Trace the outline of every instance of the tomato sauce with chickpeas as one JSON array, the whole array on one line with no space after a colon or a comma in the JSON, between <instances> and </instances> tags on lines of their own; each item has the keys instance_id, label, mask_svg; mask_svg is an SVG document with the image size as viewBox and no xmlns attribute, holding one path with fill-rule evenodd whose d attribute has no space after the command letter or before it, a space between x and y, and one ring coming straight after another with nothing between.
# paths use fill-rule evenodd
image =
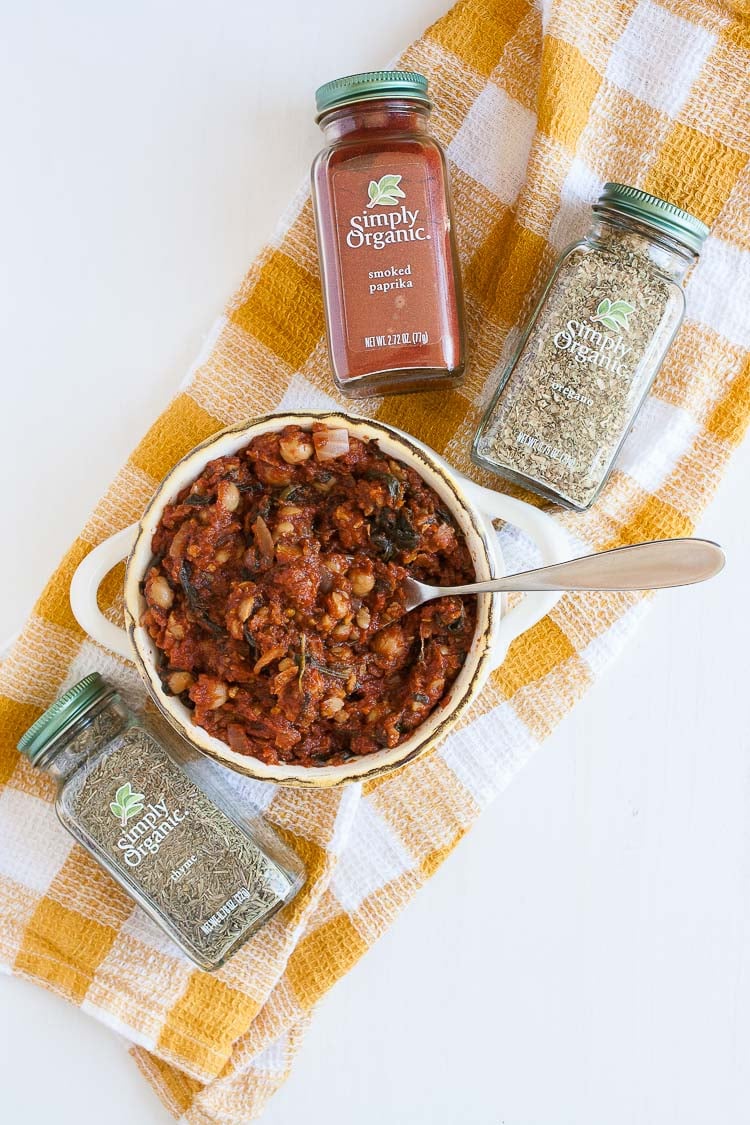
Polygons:
<instances>
[{"instance_id":1,"label":"tomato sauce with chickpeas","mask_svg":"<svg viewBox=\"0 0 750 1125\"><path fill-rule=\"evenodd\" d=\"M153 538L154 559L142 586L147 607L142 620L163 656L161 674L165 690L183 698L196 723L238 752L268 763L335 764L400 743L440 704L465 660L475 628L475 598L446 597L404 614L403 580L407 575L434 584L470 583L475 576L466 542L438 496L415 471L381 452L376 441L356 439L347 432L315 424L310 432L294 426L255 437L241 452L216 459L165 509Z\"/></svg>"}]
</instances>

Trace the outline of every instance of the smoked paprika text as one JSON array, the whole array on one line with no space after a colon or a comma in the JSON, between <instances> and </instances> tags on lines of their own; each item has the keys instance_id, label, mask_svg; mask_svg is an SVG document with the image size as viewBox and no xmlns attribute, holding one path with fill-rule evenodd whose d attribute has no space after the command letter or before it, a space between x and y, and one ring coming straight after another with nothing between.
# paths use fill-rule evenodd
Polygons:
<instances>
[{"instance_id":1,"label":"smoked paprika text","mask_svg":"<svg viewBox=\"0 0 750 1125\"><path fill-rule=\"evenodd\" d=\"M465 368L465 350L460 276L452 221L445 159L440 145L426 132L430 108L425 77L412 72L378 71L335 80L317 90L318 119L328 144L313 164L312 181L330 359L335 382L344 393L352 397L429 389L459 381Z\"/></svg>"}]
</instances>

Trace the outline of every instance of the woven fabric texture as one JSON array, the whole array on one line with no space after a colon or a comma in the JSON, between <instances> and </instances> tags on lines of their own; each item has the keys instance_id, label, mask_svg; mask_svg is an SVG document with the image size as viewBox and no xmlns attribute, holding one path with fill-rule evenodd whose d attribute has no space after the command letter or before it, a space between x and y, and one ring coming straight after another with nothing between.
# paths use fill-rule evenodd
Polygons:
<instances>
[{"instance_id":1,"label":"woven fabric texture","mask_svg":"<svg viewBox=\"0 0 750 1125\"><path fill-rule=\"evenodd\" d=\"M515 644L462 727L427 758L377 783L330 792L296 792L238 779L237 786L302 856L310 878L298 898L215 975L195 970L58 825L51 803L52 786L14 750L19 735L63 689L94 668L114 680L133 703L143 698L136 671L86 638L71 614L67 590L76 565L96 543L138 518L161 477L190 447L231 422L278 409L341 406L328 372L310 199L306 190L295 200L277 234L253 265L180 393L135 449L57 569L0 672L0 965L68 998L126 1037L140 1068L176 1117L191 1125L234 1125L254 1118L287 1074L315 1003L368 949L621 646L642 614L646 602L637 595L569 596ZM551 0L540 8L523 0L462 0L402 55L398 65L428 74L436 105L432 128L448 150L466 295L472 367L461 389L357 403L357 411L399 425L443 453L457 468L491 485L469 462L470 441L516 336L560 250L586 230L590 204L606 179L635 184L683 206L711 225L712 232L688 283L688 314L609 484L591 513L558 515L575 551L691 532L746 427L750 413L750 89L750 32L740 4L671 0ZM499 534L510 569L534 561L533 547L507 525ZM101 600L114 621L120 613L121 567L102 585Z\"/></svg>"}]
</instances>

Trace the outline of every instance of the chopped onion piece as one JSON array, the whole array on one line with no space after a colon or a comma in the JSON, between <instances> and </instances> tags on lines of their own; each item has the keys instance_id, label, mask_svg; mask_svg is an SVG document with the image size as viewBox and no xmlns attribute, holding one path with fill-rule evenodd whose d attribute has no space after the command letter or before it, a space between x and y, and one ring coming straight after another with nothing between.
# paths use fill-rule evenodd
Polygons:
<instances>
[{"instance_id":1,"label":"chopped onion piece","mask_svg":"<svg viewBox=\"0 0 750 1125\"><path fill-rule=\"evenodd\" d=\"M262 517L258 516L253 525L253 531L256 543L263 563L268 564L274 560L274 541L267 525Z\"/></svg>"},{"instance_id":2,"label":"chopped onion piece","mask_svg":"<svg viewBox=\"0 0 750 1125\"><path fill-rule=\"evenodd\" d=\"M168 553L171 558L176 559L180 558L185 549L190 531L189 521L185 521L180 526L174 536L170 545Z\"/></svg>"},{"instance_id":3,"label":"chopped onion piece","mask_svg":"<svg viewBox=\"0 0 750 1125\"><path fill-rule=\"evenodd\" d=\"M265 667L269 664L280 659L285 656L287 649L284 644L274 646L262 655L254 665L253 671L256 675Z\"/></svg>"},{"instance_id":4,"label":"chopped onion piece","mask_svg":"<svg viewBox=\"0 0 750 1125\"><path fill-rule=\"evenodd\" d=\"M346 429L325 429L313 432L313 441L315 448L316 456L319 461L327 461L345 455L349 452L349 435Z\"/></svg>"}]
</instances>

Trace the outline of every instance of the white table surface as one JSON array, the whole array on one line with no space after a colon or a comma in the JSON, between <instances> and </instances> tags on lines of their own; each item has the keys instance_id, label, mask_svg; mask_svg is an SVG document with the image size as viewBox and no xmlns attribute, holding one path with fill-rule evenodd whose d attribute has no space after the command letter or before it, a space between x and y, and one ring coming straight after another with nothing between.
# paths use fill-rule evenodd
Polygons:
<instances>
[{"instance_id":1,"label":"white table surface","mask_svg":"<svg viewBox=\"0 0 750 1125\"><path fill-rule=\"evenodd\" d=\"M661 594L635 643L559 729L383 939L322 1003L291 1078L263 1117L267 1125L423 1125L741 1125L750 1117L750 967L747 962L750 882L750 792L746 586L750 556L747 502L750 449L741 450L701 528L729 550L725 575L703 588ZM0 117L2 121L0 312L3 347L0 459L5 532L0 567L0 639L19 628L46 576L147 423L168 400L216 316L307 169L320 140L311 115L315 84L342 73L382 65L443 10L442 0L382 0L366 7L343 0L196 3L132 1L129 5L32 0L5 8L0 46ZM114 1036L63 1001L17 979L0 979L1 1120L28 1125L156 1125L169 1119Z\"/></svg>"}]
</instances>

